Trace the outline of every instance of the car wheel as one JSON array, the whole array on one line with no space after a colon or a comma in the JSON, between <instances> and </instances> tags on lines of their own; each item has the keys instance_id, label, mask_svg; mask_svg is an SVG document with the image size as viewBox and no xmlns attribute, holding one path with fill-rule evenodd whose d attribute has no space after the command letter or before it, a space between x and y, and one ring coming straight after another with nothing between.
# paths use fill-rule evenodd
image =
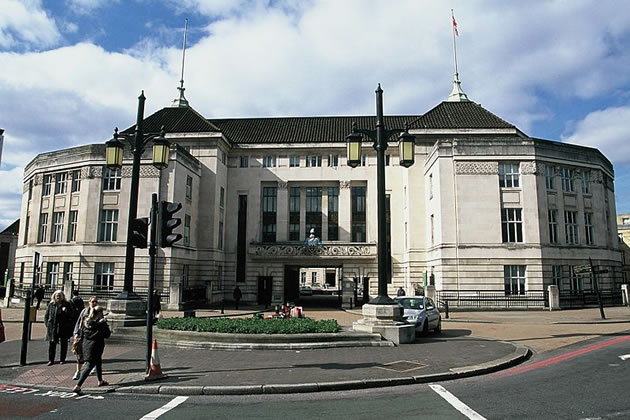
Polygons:
<instances>
[{"instance_id":1,"label":"car wheel","mask_svg":"<svg viewBox=\"0 0 630 420\"><path fill-rule=\"evenodd\" d=\"M442 328L441 327L441 317L438 321L438 323L435 329L434 328L434 333L437 334L441 333Z\"/></svg>"}]
</instances>

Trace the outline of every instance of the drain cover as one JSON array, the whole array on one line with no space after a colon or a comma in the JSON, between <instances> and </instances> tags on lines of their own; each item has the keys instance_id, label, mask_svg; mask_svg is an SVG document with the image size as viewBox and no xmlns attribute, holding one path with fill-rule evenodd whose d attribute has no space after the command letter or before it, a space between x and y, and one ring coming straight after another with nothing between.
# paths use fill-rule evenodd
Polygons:
<instances>
[{"instance_id":1,"label":"drain cover","mask_svg":"<svg viewBox=\"0 0 630 420\"><path fill-rule=\"evenodd\" d=\"M375 366L379 368L390 370L398 372L405 372L414 370L422 368L428 366L425 364L409 361L395 361L397 362L392 362L384 364L380 366Z\"/></svg>"}]
</instances>

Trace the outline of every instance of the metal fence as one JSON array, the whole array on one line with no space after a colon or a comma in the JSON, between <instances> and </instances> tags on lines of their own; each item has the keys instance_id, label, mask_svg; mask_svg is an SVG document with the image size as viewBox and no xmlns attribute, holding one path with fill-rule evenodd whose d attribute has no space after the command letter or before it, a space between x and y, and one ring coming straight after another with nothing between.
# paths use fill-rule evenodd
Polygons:
<instances>
[{"instance_id":1,"label":"metal fence","mask_svg":"<svg viewBox=\"0 0 630 420\"><path fill-rule=\"evenodd\" d=\"M182 302L197 302L201 301L206 302L206 291L207 289L204 285L199 287L194 287L186 288L182 290Z\"/></svg>"},{"instance_id":2,"label":"metal fence","mask_svg":"<svg viewBox=\"0 0 630 420\"><path fill-rule=\"evenodd\" d=\"M436 299L440 307L444 308L447 304L450 310L459 308L464 309L541 309L548 306L547 293L543 291L535 292L530 291L524 294L514 295L507 294L503 291L481 291L464 290L460 291L436 291Z\"/></svg>"},{"instance_id":3,"label":"metal fence","mask_svg":"<svg viewBox=\"0 0 630 420\"><path fill-rule=\"evenodd\" d=\"M563 308L581 308L591 306L599 306L597 294L595 291L562 291L559 293L560 305ZM609 289L600 291L600 294L603 306L623 305L622 290L613 290Z\"/></svg>"},{"instance_id":4,"label":"metal fence","mask_svg":"<svg viewBox=\"0 0 630 420\"><path fill-rule=\"evenodd\" d=\"M91 287L86 287L82 288L75 288L79 291L79 296L86 300L91 296L96 296L101 301L106 301L114 298L123 291L120 289L103 289ZM33 290L29 287L22 287L16 286L14 293L14 297L22 298L26 297L26 292L31 290L31 297ZM166 288L158 291L160 294L160 300L162 304L168 304L170 299L170 294L169 289ZM147 288L134 288L134 293L138 295L142 300L147 300ZM50 300L52 293L58 289L45 288L44 298L43 301L45 302ZM66 298L71 299L68 295Z\"/></svg>"}]
</instances>

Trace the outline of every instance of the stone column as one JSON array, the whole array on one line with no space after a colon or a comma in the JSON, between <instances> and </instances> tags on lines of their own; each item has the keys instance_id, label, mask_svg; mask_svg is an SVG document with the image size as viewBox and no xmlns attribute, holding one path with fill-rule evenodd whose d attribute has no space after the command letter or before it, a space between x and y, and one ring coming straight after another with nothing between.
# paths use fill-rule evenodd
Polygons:
<instances>
[{"instance_id":1,"label":"stone column","mask_svg":"<svg viewBox=\"0 0 630 420\"><path fill-rule=\"evenodd\" d=\"M549 285L548 287L549 311L555 310L559 310L560 308L559 294L559 290L557 286L555 285Z\"/></svg>"},{"instance_id":2,"label":"stone column","mask_svg":"<svg viewBox=\"0 0 630 420\"><path fill-rule=\"evenodd\" d=\"M170 284L170 289L169 302L168 309L179 310L180 308L182 293L182 284L178 282L174 282Z\"/></svg>"},{"instance_id":3,"label":"stone column","mask_svg":"<svg viewBox=\"0 0 630 420\"><path fill-rule=\"evenodd\" d=\"M351 186L349 181L341 181L339 187L340 187L339 194L339 206L338 213L339 223L338 221L339 229L339 240L345 242L351 242L351 218L352 214L351 197Z\"/></svg>"}]
</instances>

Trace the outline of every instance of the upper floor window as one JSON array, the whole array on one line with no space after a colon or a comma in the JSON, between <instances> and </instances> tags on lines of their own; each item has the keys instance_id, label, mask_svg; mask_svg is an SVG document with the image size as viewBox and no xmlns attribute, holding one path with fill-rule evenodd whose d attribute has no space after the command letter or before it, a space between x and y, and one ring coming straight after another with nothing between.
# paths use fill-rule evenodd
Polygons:
<instances>
[{"instance_id":1,"label":"upper floor window","mask_svg":"<svg viewBox=\"0 0 630 420\"><path fill-rule=\"evenodd\" d=\"M219 206L220 208L224 208L225 206L225 189L222 185L220 188Z\"/></svg>"},{"instance_id":2,"label":"upper floor window","mask_svg":"<svg viewBox=\"0 0 630 420\"><path fill-rule=\"evenodd\" d=\"M226 152L221 149L219 149L219 158L221 162L221 163L226 164Z\"/></svg>"},{"instance_id":3,"label":"upper floor window","mask_svg":"<svg viewBox=\"0 0 630 420\"><path fill-rule=\"evenodd\" d=\"M121 184L121 169L112 169L105 167L103 170L103 190L120 190Z\"/></svg>"},{"instance_id":4,"label":"upper floor window","mask_svg":"<svg viewBox=\"0 0 630 420\"><path fill-rule=\"evenodd\" d=\"M501 213L502 225L502 241L505 243L518 243L523 242L522 210L519 208L504 208Z\"/></svg>"},{"instance_id":5,"label":"upper floor window","mask_svg":"<svg viewBox=\"0 0 630 420\"><path fill-rule=\"evenodd\" d=\"M67 191L67 172L63 172L55 174L55 194L65 194Z\"/></svg>"},{"instance_id":6,"label":"upper floor window","mask_svg":"<svg viewBox=\"0 0 630 420\"><path fill-rule=\"evenodd\" d=\"M549 228L549 234L550 244L554 244L558 243L558 226L557 217L558 211L555 209L548 210Z\"/></svg>"},{"instance_id":7,"label":"upper floor window","mask_svg":"<svg viewBox=\"0 0 630 420\"><path fill-rule=\"evenodd\" d=\"M289 158L289 166L292 167L299 167L300 165L300 156L296 155L291 155Z\"/></svg>"},{"instance_id":8,"label":"upper floor window","mask_svg":"<svg viewBox=\"0 0 630 420\"><path fill-rule=\"evenodd\" d=\"M312 156L307 156L306 162L306 166L309 167L321 167L322 163L322 156L320 155L310 155Z\"/></svg>"},{"instance_id":9,"label":"upper floor window","mask_svg":"<svg viewBox=\"0 0 630 420\"><path fill-rule=\"evenodd\" d=\"M186 213L184 220L184 224L183 245L186 246L190 246L190 236L191 216L187 214Z\"/></svg>"},{"instance_id":10,"label":"upper floor window","mask_svg":"<svg viewBox=\"0 0 630 420\"><path fill-rule=\"evenodd\" d=\"M300 201L301 193L300 188L296 187L291 187L289 190L289 240L296 241L300 239Z\"/></svg>"},{"instance_id":11,"label":"upper floor window","mask_svg":"<svg viewBox=\"0 0 630 420\"><path fill-rule=\"evenodd\" d=\"M593 213L587 212L585 214L584 212L585 228L585 240L587 245L593 245L594 243L593 230L592 218L593 220Z\"/></svg>"},{"instance_id":12,"label":"upper floor window","mask_svg":"<svg viewBox=\"0 0 630 420\"><path fill-rule=\"evenodd\" d=\"M44 243L47 241L48 223L48 213L41 213L40 215L40 219L38 237L38 242L40 243Z\"/></svg>"},{"instance_id":13,"label":"upper floor window","mask_svg":"<svg viewBox=\"0 0 630 420\"><path fill-rule=\"evenodd\" d=\"M187 175L186 184L186 188L185 195L187 199L192 199L192 194L193 180L191 176L189 175Z\"/></svg>"},{"instance_id":14,"label":"upper floor window","mask_svg":"<svg viewBox=\"0 0 630 420\"><path fill-rule=\"evenodd\" d=\"M102 241L106 242L110 241L113 242L117 240L118 209L114 210L101 210L101 217L99 227L99 232L98 241Z\"/></svg>"},{"instance_id":15,"label":"upper floor window","mask_svg":"<svg viewBox=\"0 0 630 420\"><path fill-rule=\"evenodd\" d=\"M263 221L262 238L263 242L276 242L276 223L277 201L277 187L263 187Z\"/></svg>"},{"instance_id":16,"label":"upper floor window","mask_svg":"<svg viewBox=\"0 0 630 420\"><path fill-rule=\"evenodd\" d=\"M64 241L63 235L64 223L64 212L54 212L53 215L52 223L51 242L56 243Z\"/></svg>"},{"instance_id":17,"label":"upper floor window","mask_svg":"<svg viewBox=\"0 0 630 420\"><path fill-rule=\"evenodd\" d=\"M562 188L563 192L575 192L574 183L574 170L569 168L563 167L560 171L561 176Z\"/></svg>"},{"instance_id":18,"label":"upper floor window","mask_svg":"<svg viewBox=\"0 0 630 420\"><path fill-rule=\"evenodd\" d=\"M46 196L50 195L51 189L52 179L52 175L48 174L43 176L42 196Z\"/></svg>"},{"instance_id":19,"label":"upper floor window","mask_svg":"<svg viewBox=\"0 0 630 420\"><path fill-rule=\"evenodd\" d=\"M338 216L339 206L339 187L328 187L328 240L335 241L339 239L339 230L338 226L339 220Z\"/></svg>"},{"instance_id":20,"label":"upper floor window","mask_svg":"<svg viewBox=\"0 0 630 420\"><path fill-rule=\"evenodd\" d=\"M433 175L431 174L429 174L429 199L432 199L433 197ZM406 194L406 187L405 189L405 196Z\"/></svg>"},{"instance_id":21,"label":"upper floor window","mask_svg":"<svg viewBox=\"0 0 630 420\"><path fill-rule=\"evenodd\" d=\"M69 213L68 237L68 242L74 242L76 241L78 222L78 211L72 209Z\"/></svg>"},{"instance_id":22,"label":"upper floor window","mask_svg":"<svg viewBox=\"0 0 630 420\"><path fill-rule=\"evenodd\" d=\"M73 170L71 173L72 179L71 192L76 192L80 191L81 181L81 170Z\"/></svg>"},{"instance_id":23,"label":"upper floor window","mask_svg":"<svg viewBox=\"0 0 630 420\"><path fill-rule=\"evenodd\" d=\"M223 240L224 234L223 235L224 229L224 225L223 221L219 221L218 238L218 245L217 243L218 249L222 250L224 247L224 238Z\"/></svg>"},{"instance_id":24,"label":"upper floor window","mask_svg":"<svg viewBox=\"0 0 630 420\"><path fill-rule=\"evenodd\" d=\"M276 165L276 157L272 155L267 155L263 157L263 167L268 168L277 166Z\"/></svg>"},{"instance_id":25,"label":"upper floor window","mask_svg":"<svg viewBox=\"0 0 630 420\"><path fill-rule=\"evenodd\" d=\"M33 181L34 180L30 179L28 185L28 200L30 201L32 199Z\"/></svg>"},{"instance_id":26,"label":"upper floor window","mask_svg":"<svg viewBox=\"0 0 630 420\"><path fill-rule=\"evenodd\" d=\"M551 190L555 189L554 181L555 179L555 167L550 165L545 165L545 182L546 188Z\"/></svg>"},{"instance_id":27,"label":"upper floor window","mask_svg":"<svg viewBox=\"0 0 630 420\"><path fill-rule=\"evenodd\" d=\"M240 156L240 167L243 168L248 168L249 166L249 156Z\"/></svg>"},{"instance_id":28,"label":"upper floor window","mask_svg":"<svg viewBox=\"0 0 630 420\"><path fill-rule=\"evenodd\" d=\"M583 170L582 173L582 193L585 194L590 194L590 171L588 170Z\"/></svg>"},{"instance_id":29,"label":"upper floor window","mask_svg":"<svg viewBox=\"0 0 630 420\"><path fill-rule=\"evenodd\" d=\"M359 187L352 187L351 192L352 219L351 230L351 238L352 242L366 242L366 187L361 186Z\"/></svg>"},{"instance_id":30,"label":"upper floor window","mask_svg":"<svg viewBox=\"0 0 630 420\"><path fill-rule=\"evenodd\" d=\"M339 154L330 154L328 158L328 166L331 167L338 167L339 163Z\"/></svg>"},{"instance_id":31,"label":"upper floor window","mask_svg":"<svg viewBox=\"0 0 630 420\"><path fill-rule=\"evenodd\" d=\"M500 187L511 188L515 188L519 187L519 178L520 174L519 163L507 163L503 162L499 164L499 179Z\"/></svg>"},{"instance_id":32,"label":"upper floor window","mask_svg":"<svg viewBox=\"0 0 630 420\"><path fill-rule=\"evenodd\" d=\"M577 211L565 211L564 214L565 224L565 228L566 244L578 244L578 237Z\"/></svg>"}]
</instances>

